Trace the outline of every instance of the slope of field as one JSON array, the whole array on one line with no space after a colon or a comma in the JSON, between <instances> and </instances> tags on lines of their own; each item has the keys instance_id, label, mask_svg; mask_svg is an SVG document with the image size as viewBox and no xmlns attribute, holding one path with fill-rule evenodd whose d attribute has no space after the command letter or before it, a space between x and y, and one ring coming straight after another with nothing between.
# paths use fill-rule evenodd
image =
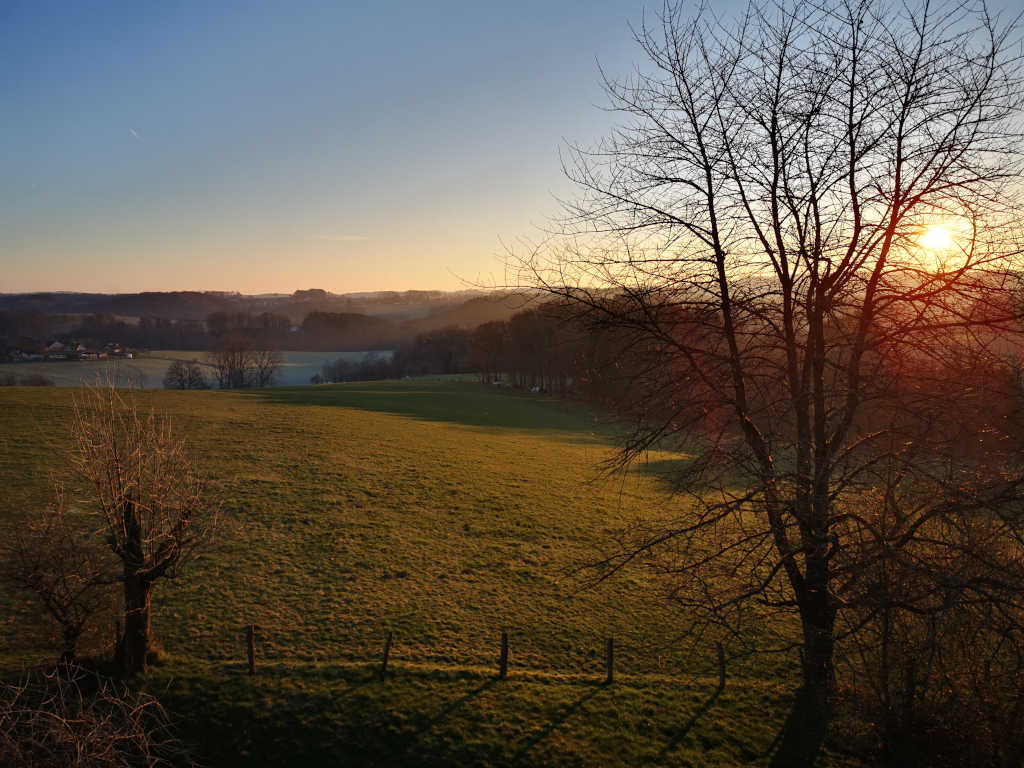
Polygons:
<instances>
[{"instance_id":1,"label":"slope of field","mask_svg":"<svg viewBox=\"0 0 1024 768\"><path fill-rule=\"evenodd\" d=\"M595 466L611 452L610 431L586 410L528 396L490 391L470 383L409 381L247 392L141 392L138 400L170 414L224 497L221 533L176 582L158 585L152 619L166 655L149 679L212 764L477 764L512 765L742 764L765 761L795 682L793 659L731 660L726 690L718 698L713 646L683 649L675 640L681 617L642 570L631 571L597 589L580 591L574 567L610 544L610 530L638 516L667 513L674 505L655 475L642 472L601 480ZM58 469L74 389L0 388L0 483L7 493L0 534L46 501L49 470ZM9 671L53 655L52 646L22 599L0 591L0 665ZM244 677L244 626L257 624L259 675ZM511 678L494 681L500 631L511 634ZM602 688L604 637L615 637L617 683ZM387 631L396 633L389 678L378 682L374 674ZM651 458L659 463L683 460L666 452Z\"/></svg>"}]
</instances>

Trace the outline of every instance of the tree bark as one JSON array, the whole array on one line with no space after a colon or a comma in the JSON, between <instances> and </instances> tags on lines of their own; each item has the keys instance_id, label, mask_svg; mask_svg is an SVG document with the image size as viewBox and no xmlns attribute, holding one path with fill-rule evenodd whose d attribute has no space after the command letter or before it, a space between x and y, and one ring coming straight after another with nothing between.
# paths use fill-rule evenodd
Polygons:
<instances>
[{"instance_id":1,"label":"tree bark","mask_svg":"<svg viewBox=\"0 0 1024 768\"><path fill-rule=\"evenodd\" d=\"M82 632L81 627L74 626L72 627L65 627L63 631L63 642L62 653L60 657L60 664L63 666L69 666L75 662L77 645Z\"/></svg>"},{"instance_id":2,"label":"tree bark","mask_svg":"<svg viewBox=\"0 0 1024 768\"><path fill-rule=\"evenodd\" d=\"M124 677L132 677L146 672L146 659L149 648L150 622L151 583L137 575L126 570L124 580L125 632L120 649L120 668Z\"/></svg>"},{"instance_id":3,"label":"tree bark","mask_svg":"<svg viewBox=\"0 0 1024 768\"><path fill-rule=\"evenodd\" d=\"M834 640L835 608L828 594L827 561L819 554L808 556L805 586L799 597L803 639L802 666L802 683L784 727L780 745L772 760L772 768L786 768L813 765L826 736L835 691Z\"/></svg>"}]
</instances>

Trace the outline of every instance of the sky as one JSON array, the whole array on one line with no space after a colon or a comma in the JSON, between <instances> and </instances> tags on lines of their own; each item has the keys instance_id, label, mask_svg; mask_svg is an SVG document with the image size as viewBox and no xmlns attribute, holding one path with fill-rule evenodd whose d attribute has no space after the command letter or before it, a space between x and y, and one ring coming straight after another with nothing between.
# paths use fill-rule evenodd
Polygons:
<instances>
[{"instance_id":1,"label":"sky","mask_svg":"<svg viewBox=\"0 0 1024 768\"><path fill-rule=\"evenodd\" d=\"M558 156L568 140L593 143L613 124L600 85L598 63L612 73L627 75L639 57L628 26L641 18L644 4L629 0L457 0L369 2L65 2L1 0L0 22L0 292L59 290L118 292L191 289L265 293L317 287L333 291L445 289L502 284L504 246L535 236L559 211L557 198L571 193Z\"/></svg>"},{"instance_id":2,"label":"sky","mask_svg":"<svg viewBox=\"0 0 1024 768\"><path fill-rule=\"evenodd\" d=\"M601 87L599 66L612 77L627 77L643 60L629 29L644 17L643 0L247 0L77 1L0 0L0 293L45 290L124 292L148 290L222 290L265 294L320 287L335 292L483 287L505 284L506 249L523 240L538 239L575 192L562 173L560 155L568 141L592 146L617 123ZM709 0L714 13L738 15L744 0ZM1019 0L991 0L995 11L1018 11Z\"/></svg>"}]
</instances>

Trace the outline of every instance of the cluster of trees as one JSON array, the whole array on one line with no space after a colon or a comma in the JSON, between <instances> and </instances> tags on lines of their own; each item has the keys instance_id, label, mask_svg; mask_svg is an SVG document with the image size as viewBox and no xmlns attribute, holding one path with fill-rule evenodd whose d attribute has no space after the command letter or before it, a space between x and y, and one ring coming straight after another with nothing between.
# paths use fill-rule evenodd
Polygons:
<instances>
[{"instance_id":1,"label":"cluster of trees","mask_svg":"<svg viewBox=\"0 0 1024 768\"><path fill-rule=\"evenodd\" d=\"M228 334L235 336L245 335L256 345L271 345L279 347L288 343L292 324L290 318L286 315L270 312L255 313L247 312L215 312L207 316L205 322L209 338L206 344L216 344L217 340Z\"/></svg>"},{"instance_id":2,"label":"cluster of trees","mask_svg":"<svg viewBox=\"0 0 1024 768\"><path fill-rule=\"evenodd\" d=\"M597 342L590 330L575 322L560 302L551 302L517 313L507 321L495 321L481 325L471 334L468 344L469 359L475 372L479 373L483 382L489 383L499 379L521 388L566 393L579 390L579 385L588 379L586 367Z\"/></svg>"},{"instance_id":3,"label":"cluster of trees","mask_svg":"<svg viewBox=\"0 0 1024 768\"><path fill-rule=\"evenodd\" d=\"M313 383L402 378L408 376L437 375L468 373L472 370L468 352L468 341L472 332L457 328L446 328L418 335L411 341L399 345L390 356L370 353L358 362L340 358L324 365L320 373L312 378Z\"/></svg>"},{"instance_id":4,"label":"cluster of trees","mask_svg":"<svg viewBox=\"0 0 1024 768\"><path fill-rule=\"evenodd\" d=\"M173 319L155 316L141 316L135 324L104 312L85 316L79 324L66 333L66 337L96 348L109 343L135 348L166 349L194 349L203 348L209 343L203 322L190 319Z\"/></svg>"},{"instance_id":5,"label":"cluster of trees","mask_svg":"<svg viewBox=\"0 0 1024 768\"><path fill-rule=\"evenodd\" d=\"M398 378L412 376L477 373L488 384L499 379L515 387L565 393L580 392L580 382L594 383L601 373L590 369L593 357L602 342L593 333L562 310L558 301L517 312L510 320L484 323L471 331L450 327L418 335L411 341L398 345L391 356L369 354L359 362L340 358L325 365L320 373L313 377L313 383Z\"/></svg>"},{"instance_id":6,"label":"cluster of trees","mask_svg":"<svg viewBox=\"0 0 1024 768\"><path fill-rule=\"evenodd\" d=\"M332 383L351 381L370 381L397 378L391 358L381 355L371 353L357 361L341 358L325 363L319 372L311 377L311 384Z\"/></svg>"},{"instance_id":7,"label":"cluster of trees","mask_svg":"<svg viewBox=\"0 0 1024 768\"><path fill-rule=\"evenodd\" d=\"M46 315L36 311L10 310L0 312L0 354L12 349L27 353L41 353L47 343L56 340L79 342L88 347L100 349L111 343L130 348L204 349L212 342L202 320L174 319L152 316L143 316L131 322L108 313L93 313L80 318L57 315Z\"/></svg>"},{"instance_id":8,"label":"cluster of trees","mask_svg":"<svg viewBox=\"0 0 1024 768\"><path fill-rule=\"evenodd\" d=\"M283 355L278 349L265 345L256 345L248 334L232 331L223 333L207 354L206 362L177 360L171 362L164 377L164 387L170 389L205 389L212 385L205 375L202 368L207 367L211 372L212 383L222 389L233 389L270 386L283 361Z\"/></svg>"},{"instance_id":9,"label":"cluster of trees","mask_svg":"<svg viewBox=\"0 0 1024 768\"><path fill-rule=\"evenodd\" d=\"M186 361L182 360L175 360L170 363L164 377L163 384L166 389L205 389L209 387L209 383L203 373L201 365L197 360Z\"/></svg>"},{"instance_id":10,"label":"cluster of trees","mask_svg":"<svg viewBox=\"0 0 1024 768\"><path fill-rule=\"evenodd\" d=\"M53 319L48 315L41 312L29 310L2 310L0 314L0 352L7 348L18 348L33 349L41 345L44 340L50 337L54 327Z\"/></svg>"}]
</instances>

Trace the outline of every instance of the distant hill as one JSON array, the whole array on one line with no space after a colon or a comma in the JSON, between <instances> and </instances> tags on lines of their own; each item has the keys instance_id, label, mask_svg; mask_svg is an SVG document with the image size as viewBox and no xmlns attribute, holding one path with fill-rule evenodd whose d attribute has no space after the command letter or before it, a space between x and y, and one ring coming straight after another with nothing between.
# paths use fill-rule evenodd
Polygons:
<instances>
[{"instance_id":1,"label":"distant hill","mask_svg":"<svg viewBox=\"0 0 1024 768\"><path fill-rule=\"evenodd\" d=\"M456 327L471 330L484 323L499 320L506 320L532 303L537 296L523 292L499 292L470 298L451 305L406 324L407 329L416 333L421 333L449 327Z\"/></svg>"},{"instance_id":2,"label":"distant hill","mask_svg":"<svg viewBox=\"0 0 1024 768\"><path fill-rule=\"evenodd\" d=\"M414 339L417 335L451 327L470 330L486 322L507 319L531 302L530 293L507 291L417 291L334 294L321 289L303 289L290 294L243 295L238 293L185 291L112 294L53 292L22 294L0 294L0 354L10 348L30 352L55 339L100 344L114 342L132 347L206 349L223 330L239 329L284 349L386 349Z\"/></svg>"},{"instance_id":3,"label":"distant hill","mask_svg":"<svg viewBox=\"0 0 1024 768\"><path fill-rule=\"evenodd\" d=\"M128 316L154 316L178 319L201 319L215 311L244 311L247 297L231 293L182 291L178 292L148 292L129 294L109 294L62 292L0 295L0 310L35 312L51 315L103 313Z\"/></svg>"},{"instance_id":4,"label":"distant hill","mask_svg":"<svg viewBox=\"0 0 1024 768\"><path fill-rule=\"evenodd\" d=\"M455 323L462 324L458 308L468 303L483 299L479 308L469 311L484 318L492 296L499 297L493 308L497 313L502 311L497 305L509 294L475 290L450 292L436 291L388 291L336 294L320 289L306 289L290 294L245 295L239 293L186 291L113 294L65 292L49 292L18 294L0 294L0 310L39 313L50 315L77 315L99 313L132 317L150 316L178 320L203 320L213 312L261 314L266 312L287 315L297 325L311 312L340 312L371 315L406 322L452 311Z\"/></svg>"}]
</instances>

